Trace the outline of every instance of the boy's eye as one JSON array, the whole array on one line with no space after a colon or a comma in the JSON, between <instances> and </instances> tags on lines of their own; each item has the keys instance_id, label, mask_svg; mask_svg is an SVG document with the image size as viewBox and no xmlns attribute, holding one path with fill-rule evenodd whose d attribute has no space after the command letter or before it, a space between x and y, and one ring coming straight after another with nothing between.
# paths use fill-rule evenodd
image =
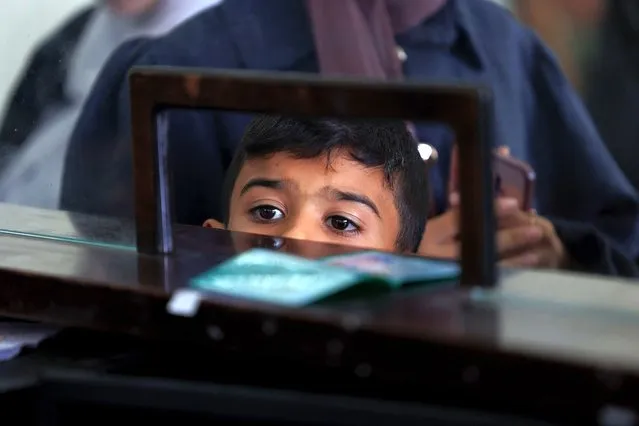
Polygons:
<instances>
[{"instance_id":1,"label":"boy's eye","mask_svg":"<svg viewBox=\"0 0 639 426\"><path fill-rule=\"evenodd\" d=\"M279 209L272 206L258 206L251 210L252 215L259 220L264 221L272 221L281 219L283 216L283 212Z\"/></svg>"},{"instance_id":2,"label":"boy's eye","mask_svg":"<svg viewBox=\"0 0 639 426\"><path fill-rule=\"evenodd\" d=\"M350 220L342 216L332 216L328 218L327 222L330 227L340 232L354 232L359 230L359 227Z\"/></svg>"}]
</instances>

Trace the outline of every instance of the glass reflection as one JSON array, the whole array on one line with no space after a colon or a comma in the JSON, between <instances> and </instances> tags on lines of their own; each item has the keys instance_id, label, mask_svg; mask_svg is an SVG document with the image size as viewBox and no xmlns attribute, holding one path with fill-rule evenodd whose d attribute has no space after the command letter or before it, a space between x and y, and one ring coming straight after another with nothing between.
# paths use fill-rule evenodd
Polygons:
<instances>
[{"instance_id":1,"label":"glass reflection","mask_svg":"<svg viewBox=\"0 0 639 426\"><path fill-rule=\"evenodd\" d=\"M542 230L525 238L537 249L522 254L521 247L504 249L501 257L533 268L561 268L608 275L636 275L639 227L637 194L623 174L637 187L636 144L637 122L632 116L638 70L636 65L637 11L633 1L573 0L496 0L514 12L514 18L488 2L420 1L392 2L376 1L377 8L365 9L357 1L345 1L329 10L325 1L278 0L268 4L258 1L105 0L100 2L55 2L55 6L39 5L38 13L19 1L4 11L2 29L17 43L3 45L8 70L0 74L5 106L0 133L0 202L132 219L133 192L130 144L130 118L126 76L132 65L285 70L381 79L405 79L486 84L496 95L494 147L509 146L509 157L530 166L536 174L534 195L525 194L516 208L497 200L497 211L516 217L522 234L535 227ZM198 226L209 217L224 222L217 189L221 184L251 116L222 112L173 111L169 115L169 136L175 172L177 222ZM420 253L456 258L457 236L456 222L454 134L436 123L414 123L414 135L437 152L437 161L430 169L430 217L426 234L401 229L421 239ZM87 228L73 216L71 233L28 222L4 206L0 229L28 234L99 240L131 247L135 238L130 226L118 239ZM324 217L324 225L351 229L355 221ZM39 43L26 46L25 27L39 35ZM595 119L596 130L577 97L583 94ZM498 189L506 196L514 193L503 179ZM531 25L552 52L520 23ZM279 215L279 209L263 210L258 214ZM513 223L500 223L500 236ZM388 249L388 237L383 244L366 244ZM343 49L343 40L358 41ZM379 229L392 235L391 225ZM294 237L319 239L315 236L290 235ZM504 40L520 40L500 45Z\"/></svg>"},{"instance_id":2,"label":"glass reflection","mask_svg":"<svg viewBox=\"0 0 639 426\"><path fill-rule=\"evenodd\" d=\"M255 248L262 248L292 254L310 259L316 259L324 257L355 252L361 250L356 247L301 240L240 232L233 232L231 233L234 250L239 253Z\"/></svg>"}]
</instances>

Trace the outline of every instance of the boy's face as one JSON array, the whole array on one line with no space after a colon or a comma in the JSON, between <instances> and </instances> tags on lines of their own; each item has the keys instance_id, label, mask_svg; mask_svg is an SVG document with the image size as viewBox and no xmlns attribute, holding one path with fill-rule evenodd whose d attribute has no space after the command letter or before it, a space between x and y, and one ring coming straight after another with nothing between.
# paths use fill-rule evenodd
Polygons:
<instances>
[{"instance_id":1,"label":"boy's face","mask_svg":"<svg viewBox=\"0 0 639 426\"><path fill-rule=\"evenodd\" d=\"M296 159L286 153L278 153L266 158L256 158L245 161L232 190L228 229L237 231L354 246L391 251L395 250L397 237L400 229L400 219L395 205L394 194L385 182L383 170L367 168L338 152L332 152L330 165L326 156L309 159Z\"/></svg>"}]
</instances>

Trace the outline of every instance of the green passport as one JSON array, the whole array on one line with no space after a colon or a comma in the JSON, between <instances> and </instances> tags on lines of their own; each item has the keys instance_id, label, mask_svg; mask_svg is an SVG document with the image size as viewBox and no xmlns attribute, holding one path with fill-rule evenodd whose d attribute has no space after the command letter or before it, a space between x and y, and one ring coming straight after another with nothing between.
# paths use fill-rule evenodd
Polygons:
<instances>
[{"instance_id":1,"label":"green passport","mask_svg":"<svg viewBox=\"0 0 639 426\"><path fill-rule=\"evenodd\" d=\"M415 277L399 277L389 265L389 257L407 263L400 266L405 274L407 266L413 269L420 265L420 282L449 281L457 277L460 270L455 262L434 261L370 252L353 255L338 256L317 260L311 260L292 255L264 249L254 249L243 253L192 279L190 283L191 287L199 290L270 303L291 306L304 306L345 294L362 296L377 293L401 286L402 282L416 282ZM385 268L370 268L372 260Z\"/></svg>"},{"instance_id":2,"label":"green passport","mask_svg":"<svg viewBox=\"0 0 639 426\"><path fill-rule=\"evenodd\" d=\"M383 278L368 275L354 270L326 265L319 262L291 255L263 249L254 249L243 253L198 276L191 281L191 287L206 291L289 306L304 306L329 297L359 284L365 283L376 286L387 285Z\"/></svg>"}]
</instances>

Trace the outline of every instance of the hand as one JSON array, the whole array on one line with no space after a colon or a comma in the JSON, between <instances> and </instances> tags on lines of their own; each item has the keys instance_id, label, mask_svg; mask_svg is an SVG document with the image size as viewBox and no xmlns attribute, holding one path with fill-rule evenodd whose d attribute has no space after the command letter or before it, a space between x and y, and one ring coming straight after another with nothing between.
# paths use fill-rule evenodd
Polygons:
<instances>
[{"instance_id":1,"label":"hand","mask_svg":"<svg viewBox=\"0 0 639 426\"><path fill-rule=\"evenodd\" d=\"M569 257L562 243L559 239L551 222L544 218L537 215L534 211L528 212L517 211L499 224L504 226L497 230L497 244L499 252L500 266L562 269L569 267Z\"/></svg>"},{"instance_id":2,"label":"hand","mask_svg":"<svg viewBox=\"0 0 639 426\"><path fill-rule=\"evenodd\" d=\"M417 252L418 255L429 257L449 259L457 259L459 255L459 248L458 239L459 233L458 214L459 210L457 207L453 207L444 213L428 220L425 232Z\"/></svg>"},{"instance_id":3,"label":"hand","mask_svg":"<svg viewBox=\"0 0 639 426\"><path fill-rule=\"evenodd\" d=\"M497 253L500 264L506 266L548 268L561 268L567 266L568 262L567 256L563 245L556 235L553 225L546 219L538 216L532 212L527 213L520 211L516 200L507 198L500 198L495 201L495 210L497 222L497 233L496 237ZM427 225L425 234L418 250L418 255L437 258L458 259L459 255L459 197L453 194L450 201L451 208L445 213L430 220Z\"/></svg>"},{"instance_id":4,"label":"hand","mask_svg":"<svg viewBox=\"0 0 639 426\"><path fill-rule=\"evenodd\" d=\"M457 259L459 255L459 196L455 193L451 195L449 202L450 208L447 212L429 220L426 226L426 230L417 253L422 256L453 259ZM495 209L497 220L506 224L509 217L518 211L517 200L503 198L495 201ZM517 234L510 236L517 239L508 246L509 247L523 239Z\"/></svg>"},{"instance_id":5,"label":"hand","mask_svg":"<svg viewBox=\"0 0 639 426\"><path fill-rule=\"evenodd\" d=\"M559 239L551 222L544 218L537 216L536 211L523 212L518 209L505 217L498 217L497 246L501 265L519 267L530 267L560 269L569 267L570 261L563 244ZM504 156L510 156L510 149L506 146L502 146L497 149L497 153Z\"/></svg>"}]
</instances>

